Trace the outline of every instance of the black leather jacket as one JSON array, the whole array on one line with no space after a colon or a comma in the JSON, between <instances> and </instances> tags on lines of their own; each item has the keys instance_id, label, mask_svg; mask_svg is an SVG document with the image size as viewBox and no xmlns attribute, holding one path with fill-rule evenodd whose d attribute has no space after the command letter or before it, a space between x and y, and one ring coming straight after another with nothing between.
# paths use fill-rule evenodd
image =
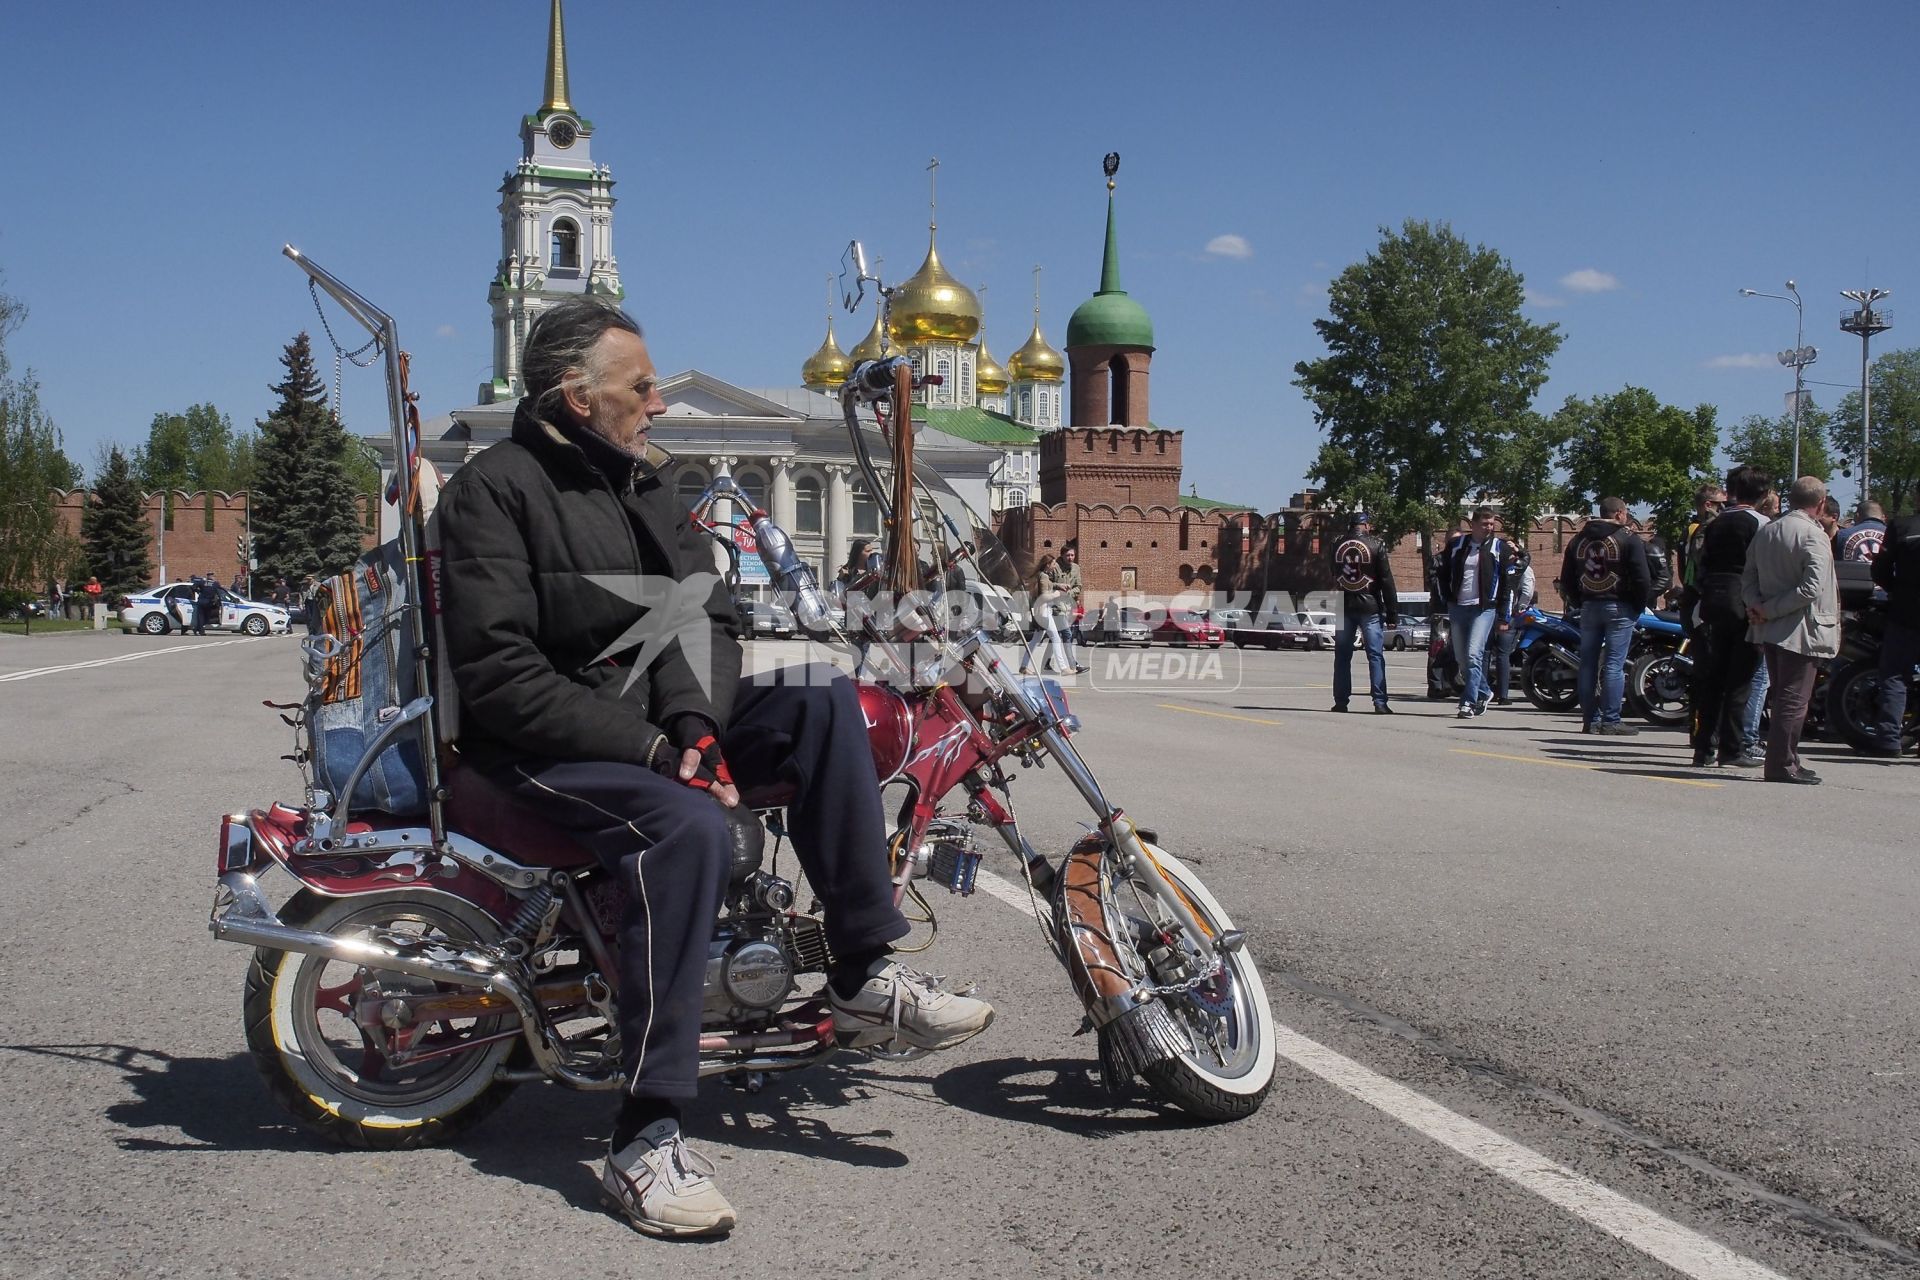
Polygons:
<instances>
[{"instance_id":1,"label":"black leather jacket","mask_svg":"<svg viewBox=\"0 0 1920 1280\"><path fill-rule=\"evenodd\" d=\"M444 640L461 704L459 748L482 766L523 758L621 761L650 766L671 744L664 730L689 715L724 729L742 664L737 618L726 587L715 572L710 539L694 525L659 470L669 457L657 448L624 475L608 450L589 451L552 424L536 418L523 403L508 439L489 448L453 475L437 506ZM675 581L701 586L701 574L714 576L709 590L688 594L685 609L660 612Z\"/></svg>"}]
</instances>

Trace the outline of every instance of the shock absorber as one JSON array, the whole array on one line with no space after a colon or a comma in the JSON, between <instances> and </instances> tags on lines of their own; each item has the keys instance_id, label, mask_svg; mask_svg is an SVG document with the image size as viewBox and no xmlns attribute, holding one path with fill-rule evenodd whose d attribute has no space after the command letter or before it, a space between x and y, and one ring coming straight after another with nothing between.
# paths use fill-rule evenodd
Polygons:
<instances>
[{"instance_id":1,"label":"shock absorber","mask_svg":"<svg viewBox=\"0 0 1920 1280\"><path fill-rule=\"evenodd\" d=\"M555 894L551 886L543 883L520 904L508 926L509 937L516 939L526 948L531 948L537 941L550 911L555 902Z\"/></svg>"}]
</instances>

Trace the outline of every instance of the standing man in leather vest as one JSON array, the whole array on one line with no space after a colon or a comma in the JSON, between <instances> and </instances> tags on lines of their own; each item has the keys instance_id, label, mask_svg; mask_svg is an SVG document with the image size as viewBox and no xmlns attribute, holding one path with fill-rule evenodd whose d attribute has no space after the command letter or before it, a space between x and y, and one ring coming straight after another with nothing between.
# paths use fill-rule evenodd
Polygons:
<instances>
[{"instance_id":1,"label":"standing man in leather vest","mask_svg":"<svg viewBox=\"0 0 1920 1280\"><path fill-rule=\"evenodd\" d=\"M1627 503L1618 497L1602 497L1597 515L1567 544L1560 583L1564 599L1579 609L1581 635L1578 686L1584 732L1631 737L1638 731L1621 723L1624 694L1624 664L1636 622L1650 595L1650 577L1645 542L1631 529Z\"/></svg>"},{"instance_id":2,"label":"standing man in leather vest","mask_svg":"<svg viewBox=\"0 0 1920 1280\"><path fill-rule=\"evenodd\" d=\"M1335 586L1342 591L1343 609L1334 645L1333 712L1347 712L1352 690L1352 661L1356 635L1363 638L1367 653L1371 697L1375 714L1391 714L1384 656L1384 628L1398 626L1398 597L1385 547L1371 535L1368 514L1356 511L1349 518L1349 531L1333 548L1331 559Z\"/></svg>"},{"instance_id":3,"label":"standing man in leather vest","mask_svg":"<svg viewBox=\"0 0 1920 1280\"><path fill-rule=\"evenodd\" d=\"M1887 592L1886 624L1879 656L1879 720L1877 748L1867 754L1896 758L1903 752L1902 731L1907 708L1908 688L1916 663L1920 663L1920 514L1898 517L1885 529L1871 556L1873 581ZM1878 504L1869 504L1862 509L1869 519L1879 512ZM1852 547L1844 543L1842 548L1851 553ZM1920 487L1916 487L1915 497L1920 499Z\"/></svg>"}]
</instances>

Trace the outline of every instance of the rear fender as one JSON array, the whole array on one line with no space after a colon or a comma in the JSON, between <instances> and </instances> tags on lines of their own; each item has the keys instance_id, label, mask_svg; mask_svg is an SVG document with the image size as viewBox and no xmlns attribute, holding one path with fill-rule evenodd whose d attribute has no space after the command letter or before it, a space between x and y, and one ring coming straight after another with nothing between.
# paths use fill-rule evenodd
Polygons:
<instances>
[{"instance_id":1,"label":"rear fender","mask_svg":"<svg viewBox=\"0 0 1920 1280\"><path fill-rule=\"evenodd\" d=\"M270 809L251 811L244 822L252 837L253 865L271 858L303 886L326 897L346 897L417 885L461 897L500 921L512 914L513 903L502 885L454 859L434 854L426 827L394 826L393 831L408 833L418 829L420 842L399 847L359 851L327 850L305 853L298 851L304 820L301 811L277 804ZM358 821L348 824L346 835L366 834L376 829L373 825ZM230 850L234 836L230 825L226 839Z\"/></svg>"}]
</instances>

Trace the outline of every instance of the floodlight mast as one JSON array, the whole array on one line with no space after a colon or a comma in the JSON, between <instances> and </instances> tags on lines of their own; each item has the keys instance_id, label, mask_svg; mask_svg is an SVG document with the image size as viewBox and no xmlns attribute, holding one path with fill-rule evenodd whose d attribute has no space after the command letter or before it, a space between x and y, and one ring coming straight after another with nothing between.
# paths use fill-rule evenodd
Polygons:
<instances>
[{"instance_id":1,"label":"floodlight mast","mask_svg":"<svg viewBox=\"0 0 1920 1280\"><path fill-rule=\"evenodd\" d=\"M1842 296L1858 304L1857 310L1842 314L1840 326L1843 331L1858 334L1862 341L1861 378L1862 412L1861 423L1861 507L1870 501L1870 408L1869 345L1871 336L1891 329L1891 313L1875 308L1874 303L1891 295L1889 290L1868 287L1858 290L1841 290Z\"/></svg>"}]
</instances>

